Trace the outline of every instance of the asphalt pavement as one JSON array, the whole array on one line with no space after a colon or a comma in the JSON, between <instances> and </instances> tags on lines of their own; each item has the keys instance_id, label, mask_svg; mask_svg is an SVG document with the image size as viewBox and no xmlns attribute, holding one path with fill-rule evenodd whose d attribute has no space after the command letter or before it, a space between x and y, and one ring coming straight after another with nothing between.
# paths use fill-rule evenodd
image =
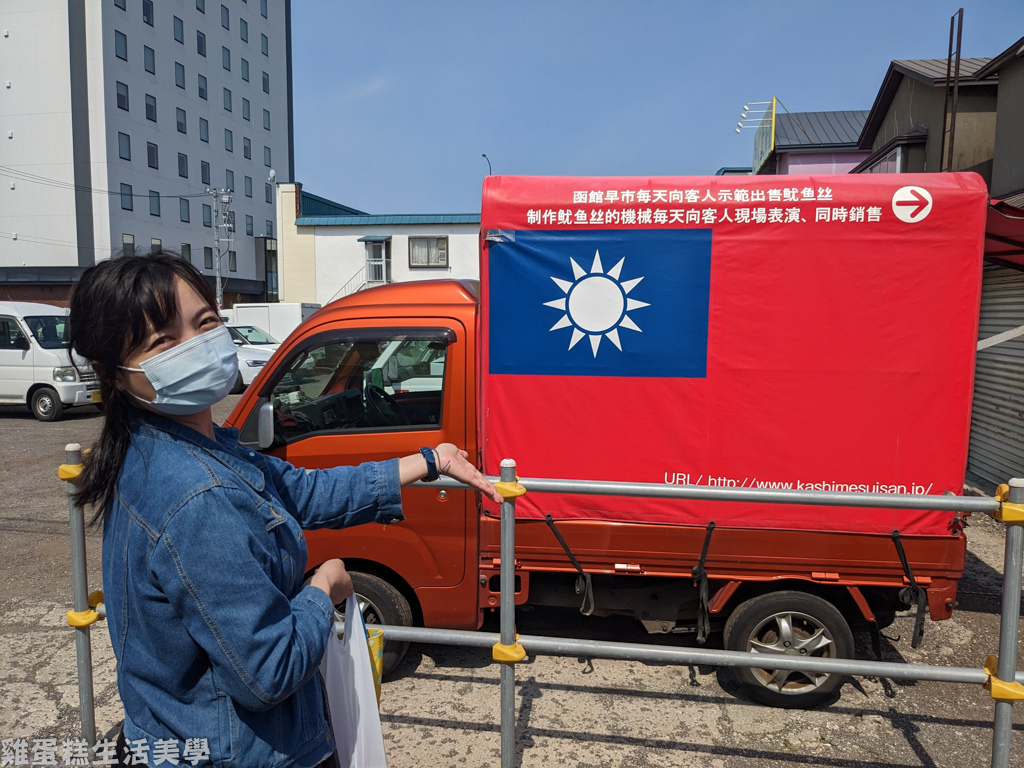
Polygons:
<instances>
[{"instance_id":1,"label":"asphalt pavement","mask_svg":"<svg viewBox=\"0 0 1024 768\"><path fill-rule=\"evenodd\" d=\"M865 678L850 681L835 704L812 712L761 708L740 697L727 675L713 669L570 657L530 657L516 666L516 748L517 766L712 766L719 768L826 766L865 768L927 766L957 768L990 765L993 702L981 687ZM68 442L90 443L100 431L101 415L91 406L67 411L64 420L49 424L37 423L24 408L0 408L0 738L57 739L57 744L80 737L74 637L64 618L71 605L70 566L66 486L56 476ZM381 718L391 768L430 766L496 766L500 764L499 672L488 651L416 644L382 687ZM997 650L1004 528L989 518L970 520L968 562L953 620L928 624L921 649L910 648L913 615L902 614L882 635L883 660L976 667ZM518 612L519 632L692 646L692 636L648 636L632 620L584 618L573 612L544 610ZM102 621L92 631L97 727L104 733L122 718L109 639ZM101 587L99 531L88 531L90 589ZM1017 705L1011 765L1024 768L1024 704ZM870 644L866 636L858 637L858 655L871 658ZM214 411L222 419L238 399L231 396ZM720 647L720 637L712 637L709 646Z\"/></svg>"}]
</instances>

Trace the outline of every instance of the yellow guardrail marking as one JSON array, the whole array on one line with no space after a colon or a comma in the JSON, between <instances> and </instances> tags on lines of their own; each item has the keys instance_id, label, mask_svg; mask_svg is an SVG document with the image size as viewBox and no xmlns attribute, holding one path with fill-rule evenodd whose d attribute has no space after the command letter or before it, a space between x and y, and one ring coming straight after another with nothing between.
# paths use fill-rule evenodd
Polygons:
<instances>
[{"instance_id":1,"label":"yellow guardrail marking","mask_svg":"<svg viewBox=\"0 0 1024 768\"><path fill-rule=\"evenodd\" d=\"M70 465L66 464L61 464L58 469L58 475L59 479L64 481L73 482L79 478L83 470L83 465L81 464Z\"/></svg>"},{"instance_id":2,"label":"yellow guardrail marking","mask_svg":"<svg viewBox=\"0 0 1024 768\"><path fill-rule=\"evenodd\" d=\"M90 626L101 618L97 611L90 609L82 611L69 611L66 615L68 624L73 627L82 628Z\"/></svg>"},{"instance_id":3,"label":"yellow guardrail marking","mask_svg":"<svg viewBox=\"0 0 1024 768\"><path fill-rule=\"evenodd\" d=\"M494 484L499 493L506 501L523 496L527 493L527 489L517 482L510 482L500 481Z\"/></svg>"},{"instance_id":4,"label":"yellow guardrail marking","mask_svg":"<svg viewBox=\"0 0 1024 768\"><path fill-rule=\"evenodd\" d=\"M1003 501L998 512L994 513L994 518L1003 522L1008 525L1019 525L1024 524L1024 505L1011 503L1006 501Z\"/></svg>"},{"instance_id":5,"label":"yellow guardrail marking","mask_svg":"<svg viewBox=\"0 0 1024 768\"><path fill-rule=\"evenodd\" d=\"M510 645L506 645L499 642L492 647L492 658L496 661L502 663L513 664L523 660L526 656L526 652L522 645L518 642L518 632L515 636L516 642Z\"/></svg>"},{"instance_id":6,"label":"yellow guardrail marking","mask_svg":"<svg viewBox=\"0 0 1024 768\"><path fill-rule=\"evenodd\" d=\"M1016 682L1005 682L997 678L998 655L990 655L985 660L984 671L988 678L982 686L990 692L990 696L997 701L1010 702L1024 700L1024 685Z\"/></svg>"}]
</instances>

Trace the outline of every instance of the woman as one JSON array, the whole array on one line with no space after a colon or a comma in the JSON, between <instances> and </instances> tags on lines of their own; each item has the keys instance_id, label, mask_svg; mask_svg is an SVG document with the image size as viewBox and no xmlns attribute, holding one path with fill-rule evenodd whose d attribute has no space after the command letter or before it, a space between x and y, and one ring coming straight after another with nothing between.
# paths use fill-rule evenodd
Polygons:
<instances>
[{"instance_id":1,"label":"woman","mask_svg":"<svg viewBox=\"0 0 1024 768\"><path fill-rule=\"evenodd\" d=\"M109 629L117 662L119 691L125 708L124 739L148 756L159 750L195 754L197 739L205 739L213 765L311 767L329 759L335 745L324 711L324 692L317 671L332 627L334 607L354 591L341 560L324 563L304 587L307 553L301 529L402 520L400 486L444 472L500 502L500 495L453 444L443 444L402 459L310 472L240 446L235 431L214 426L210 407L229 392L237 375L235 347L219 318L212 290L197 269L177 257L161 255L112 259L87 269L74 289L70 301L70 346L97 371L105 407L102 434L86 459L78 494L79 504L92 506L103 521L103 579Z\"/></svg>"}]
</instances>

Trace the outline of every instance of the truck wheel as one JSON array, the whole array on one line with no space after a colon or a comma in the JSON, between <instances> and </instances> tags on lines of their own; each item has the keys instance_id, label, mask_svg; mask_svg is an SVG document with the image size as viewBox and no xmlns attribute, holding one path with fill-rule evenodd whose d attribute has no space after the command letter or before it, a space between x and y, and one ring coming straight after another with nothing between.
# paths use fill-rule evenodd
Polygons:
<instances>
[{"instance_id":1,"label":"truck wheel","mask_svg":"<svg viewBox=\"0 0 1024 768\"><path fill-rule=\"evenodd\" d=\"M239 394L243 392L246 388L240 372L237 375L236 380L229 394Z\"/></svg>"},{"instance_id":2,"label":"truck wheel","mask_svg":"<svg viewBox=\"0 0 1024 768\"><path fill-rule=\"evenodd\" d=\"M362 613L364 622L368 626L375 624L403 626L413 626L413 614L408 602L402 593L386 581L374 575L355 571L349 571ZM383 673L386 675L394 669L405 655L409 644L405 642L388 641L385 633L383 660ZM340 618L344 618L344 603L336 606L336 615Z\"/></svg>"},{"instance_id":3,"label":"truck wheel","mask_svg":"<svg viewBox=\"0 0 1024 768\"><path fill-rule=\"evenodd\" d=\"M49 387L41 387L32 394L30 405L31 412L38 421L49 422L58 420L62 416L63 405L56 391Z\"/></svg>"},{"instance_id":4,"label":"truck wheel","mask_svg":"<svg viewBox=\"0 0 1024 768\"><path fill-rule=\"evenodd\" d=\"M852 658L854 654L854 640L849 626L839 611L830 603L819 597L799 591L779 591L752 598L739 605L730 616L724 630L725 649L771 655L804 656L820 658ZM809 708L832 702L846 679L843 675L805 671L737 667L730 670L734 678L745 694L759 703L782 708Z\"/></svg>"}]
</instances>

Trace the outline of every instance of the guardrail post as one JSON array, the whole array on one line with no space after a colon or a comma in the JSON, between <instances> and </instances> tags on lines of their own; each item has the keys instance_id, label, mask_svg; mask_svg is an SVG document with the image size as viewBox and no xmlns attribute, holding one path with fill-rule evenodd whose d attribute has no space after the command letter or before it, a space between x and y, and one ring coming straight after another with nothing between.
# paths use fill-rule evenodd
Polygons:
<instances>
[{"instance_id":1,"label":"guardrail post","mask_svg":"<svg viewBox=\"0 0 1024 768\"><path fill-rule=\"evenodd\" d=\"M500 641L503 646L512 646L515 642L515 592L514 588L515 538L515 497L504 500L501 506L500 581ZM514 664L506 663L500 667L501 713L501 768L514 768L515 707L514 703L515 687L515 673ZM501 461L501 482L513 484L516 480L516 462L510 458Z\"/></svg>"},{"instance_id":2,"label":"guardrail post","mask_svg":"<svg viewBox=\"0 0 1024 768\"><path fill-rule=\"evenodd\" d=\"M74 500L75 481L81 472L81 444L73 443L66 446L66 464L60 468L59 477L67 483L71 552L71 569L74 611L68 614L68 623L75 627L80 716L83 737L91 748L96 744L96 731L90 633L90 627L97 616L89 604L85 535L84 513Z\"/></svg>"},{"instance_id":3,"label":"guardrail post","mask_svg":"<svg viewBox=\"0 0 1024 768\"><path fill-rule=\"evenodd\" d=\"M1006 524L1006 532L997 678L1008 683L1015 682L1017 657L1017 638L1019 621L1022 578L1022 567L1024 563L1024 527L1005 510L998 516ZM992 760L992 768L1009 768L1013 710L1013 700L997 700L995 706ZM1008 502L1013 505L1024 505L1024 479L1017 478L1010 480Z\"/></svg>"}]
</instances>

